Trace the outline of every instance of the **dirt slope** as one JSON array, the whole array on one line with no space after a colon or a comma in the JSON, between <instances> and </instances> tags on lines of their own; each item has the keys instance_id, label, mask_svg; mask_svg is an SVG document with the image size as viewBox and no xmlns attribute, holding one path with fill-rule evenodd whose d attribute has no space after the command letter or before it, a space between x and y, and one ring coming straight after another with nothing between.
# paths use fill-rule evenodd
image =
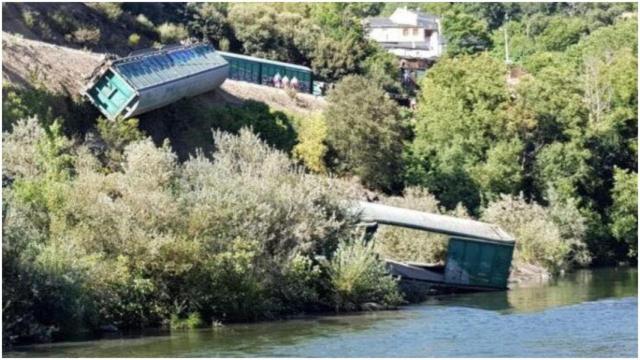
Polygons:
<instances>
[{"instance_id":1,"label":"dirt slope","mask_svg":"<svg viewBox=\"0 0 640 360\"><path fill-rule=\"evenodd\" d=\"M36 82L53 92L66 94L78 99L87 81L87 78L93 71L105 58L104 54L80 50L33 40L26 39L20 36L2 32L2 73L3 81L19 86L33 86ZM227 80L220 89L200 96L199 100L206 102L240 104L247 100L253 100L265 103L276 110L305 114L323 109L326 104L323 98L317 98L308 94L298 94L294 100L282 90L264 86L231 80Z\"/></svg>"},{"instance_id":2,"label":"dirt slope","mask_svg":"<svg viewBox=\"0 0 640 360\"><path fill-rule=\"evenodd\" d=\"M85 79L100 63L105 57L101 54L68 48L33 40L29 40L22 37L2 32L2 71L3 81L20 86L33 86L36 82L55 93L65 93L74 97L78 97L85 84Z\"/></svg>"}]
</instances>

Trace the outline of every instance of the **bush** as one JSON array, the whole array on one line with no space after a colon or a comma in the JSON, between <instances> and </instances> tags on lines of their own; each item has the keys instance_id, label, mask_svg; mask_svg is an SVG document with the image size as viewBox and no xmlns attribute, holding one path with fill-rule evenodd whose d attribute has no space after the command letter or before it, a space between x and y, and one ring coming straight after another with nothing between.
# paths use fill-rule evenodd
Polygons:
<instances>
[{"instance_id":1,"label":"bush","mask_svg":"<svg viewBox=\"0 0 640 360\"><path fill-rule=\"evenodd\" d=\"M86 28L82 27L72 33L72 40L76 43L83 45L96 45L100 42L101 34L100 29L96 28Z\"/></svg>"},{"instance_id":2,"label":"bush","mask_svg":"<svg viewBox=\"0 0 640 360\"><path fill-rule=\"evenodd\" d=\"M283 153L272 149L247 129L242 129L237 136L216 132L214 136L216 151L207 158L202 152L180 165L166 143L158 148L150 139L141 139L134 120L114 122L99 121L99 131L107 151L102 153L85 145L75 145L63 136L57 123L43 131L35 119L16 122L12 132L3 134L4 170L14 178L3 202L3 255L12 259L3 264L4 284L12 284L3 315L8 337L47 336L110 324L123 329L165 325L179 328L196 326L196 312L203 323L275 318L287 313L322 309L329 290L327 275L311 259L316 253L329 257L337 247L338 239L348 236L356 221L341 202L353 196L350 190L331 179L306 174ZM120 154L118 166L106 167L92 152L100 157L113 151ZM22 280L18 283L5 276L15 276Z\"/></svg>"},{"instance_id":3,"label":"bush","mask_svg":"<svg viewBox=\"0 0 640 360\"><path fill-rule=\"evenodd\" d=\"M405 262L438 263L444 262L446 254L447 237L439 234L398 227L381 225L375 235L375 249L386 258ZM384 197L380 200L384 204L437 214L443 213L436 198L425 189L410 187L405 190L402 197Z\"/></svg>"},{"instance_id":4,"label":"bush","mask_svg":"<svg viewBox=\"0 0 640 360\"><path fill-rule=\"evenodd\" d=\"M136 17L136 21L146 30L152 30L156 27L155 26L144 14L140 14Z\"/></svg>"},{"instance_id":5,"label":"bush","mask_svg":"<svg viewBox=\"0 0 640 360\"><path fill-rule=\"evenodd\" d=\"M298 142L293 149L293 157L301 161L309 169L317 173L322 173L326 172L324 160L327 150L325 143L327 135L327 126L325 121L321 114L316 114L297 121L296 129L298 133Z\"/></svg>"},{"instance_id":6,"label":"bush","mask_svg":"<svg viewBox=\"0 0 640 360\"><path fill-rule=\"evenodd\" d=\"M25 24L28 28L33 28L36 24L36 19L39 15L39 13L35 11L29 10L23 10L22 13L22 18Z\"/></svg>"},{"instance_id":7,"label":"bush","mask_svg":"<svg viewBox=\"0 0 640 360\"><path fill-rule=\"evenodd\" d=\"M134 33L129 36L128 41L129 46L135 47L136 45L137 47L139 43L141 38L137 33Z\"/></svg>"},{"instance_id":8,"label":"bush","mask_svg":"<svg viewBox=\"0 0 640 360\"><path fill-rule=\"evenodd\" d=\"M349 240L340 243L329 265L328 271L334 294L334 303L336 311L343 310L351 311L357 309L366 302L374 302L388 306L394 306L402 302L397 286L397 281L388 275L383 261L378 259L371 243L367 244L358 240Z\"/></svg>"},{"instance_id":9,"label":"bush","mask_svg":"<svg viewBox=\"0 0 640 360\"><path fill-rule=\"evenodd\" d=\"M194 329L199 327L203 325L203 322L198 312L194 312L189 314L187 318L183 319L174 314L171 318L171 329Z\"/></svg>"},{"instance_id":10,"label":"bush","mask_svg":"<svg viewBox=\"0 0 640 360\"><path fill-rule=\"evenodd\" d=\"M499 225L516 239L516 246L514 254L514 265L529 264L539 265L554 273L570 268L574 264L583 262L580 252L572 251L576 249L584 249L584 245L579 239L563 237L563 229L555 222L550 210L535 203L527 203L522 196L517 197L506 195L502 195L499 200L490 203L482 214L482 220Z\"/></svg>"},{"instance_id":11,"label":"bush","mask_svg":"<svg viewBox=\"0 0 640 360\"><path fill-rule=\"evenodd\" d=\"M95 3L91 4L94 8L100 12L112 21L117 21L123 13L122 7L120 3L109 3L101 2L99 3Z\"/></svg>"},{"instance_id":12,"label":"bush","mask_svg":"<svg viewBox=\"0 0 640 360\"><path fill-rule=\"evenodd\" d=\"M160 38L161 43L165 44L178 42L187 38L189 35L186 29L183 25L179 24L178 25L171 23L164 23L158 27L157 32Z\"/></svg>"}]
</instances>

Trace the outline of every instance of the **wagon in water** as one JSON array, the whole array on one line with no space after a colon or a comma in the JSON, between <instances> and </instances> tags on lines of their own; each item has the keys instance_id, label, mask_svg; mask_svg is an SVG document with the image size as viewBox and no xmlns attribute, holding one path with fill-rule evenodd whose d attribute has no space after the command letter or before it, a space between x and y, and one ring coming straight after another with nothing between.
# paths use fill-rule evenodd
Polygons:
<instances>
[{"instance_id":1,"label":"wagon in water","mask_svg":"<svg viewBox=\"0 0 640 360\"><path fill-rule=\"evenodd\" d=\"M392 260L386 260L391 274L399 277L404 285L417 285L430 292L494 291L507 289L509 275L515 243L514 238L496 225L471 220L366 202L357 202L353 208L358 212L360 220L367 226L367 238L373 236L379 224L403 227L449 235L446 260L444 265L434 265L405 263Z\"/></svg>"}]
</instances>

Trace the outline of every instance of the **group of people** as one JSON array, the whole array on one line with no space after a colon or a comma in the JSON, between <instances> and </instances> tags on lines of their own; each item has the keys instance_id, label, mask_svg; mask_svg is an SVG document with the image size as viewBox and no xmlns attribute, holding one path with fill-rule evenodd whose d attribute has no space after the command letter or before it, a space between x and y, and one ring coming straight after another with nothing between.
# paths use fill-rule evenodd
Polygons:
<instances>
[{"instance_id":1,"label":"group of people","mask_svg":"<svg viewBox=\"0 0 640 360\"><path fill-rule=\"evenodd\" d=\"M282 89L291 88L298 90L299 88L299 82L297 78L295 76L290 79L286 74L283 78L280 74L281 73L276 73L273 78L272 80L273 84L274 87L279 88L284 88Z\"/></svg>"}]
</instances>

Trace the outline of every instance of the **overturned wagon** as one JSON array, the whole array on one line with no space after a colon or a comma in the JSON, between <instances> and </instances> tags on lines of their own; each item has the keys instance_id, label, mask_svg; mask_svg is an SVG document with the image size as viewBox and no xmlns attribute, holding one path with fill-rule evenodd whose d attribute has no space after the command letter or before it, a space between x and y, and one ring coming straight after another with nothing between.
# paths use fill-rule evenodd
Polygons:
<instances>
[{"instance_id":1,"label":"overturned wagon","mask_svg":"<svg viewBox=\"0 0 640 360\"><path fill-rule=\"evenodd\" d=\"M354 206L362 222L367 224L369 236L373 234L378 224L404 227L448 235L449 239L445 266L430 266L423 264L410 264L391 260L387 260L391 273L406 281L422 282L433 288L456 291L460 290L485 291L506 289L508 281L515 242L514 238L496 225L470 220L366 202L358 202Z\"/></svg>"},{"instance_id":2,"label":"overturned wagon","mask_svg":"<svg viewBox=\"0 0 640 360\"><path fill-rule=\"evenodd\" d=\"M212 90L220 86L228 76L229 64L211 45L202 43L189 45L176 45L156 50L138 52L126 57L104 63L91 78L83 94L108 118L112 120L119 116L125 118L147 112L165 106L182 98L198 95Z\"/></svg>"}]
</instances>

